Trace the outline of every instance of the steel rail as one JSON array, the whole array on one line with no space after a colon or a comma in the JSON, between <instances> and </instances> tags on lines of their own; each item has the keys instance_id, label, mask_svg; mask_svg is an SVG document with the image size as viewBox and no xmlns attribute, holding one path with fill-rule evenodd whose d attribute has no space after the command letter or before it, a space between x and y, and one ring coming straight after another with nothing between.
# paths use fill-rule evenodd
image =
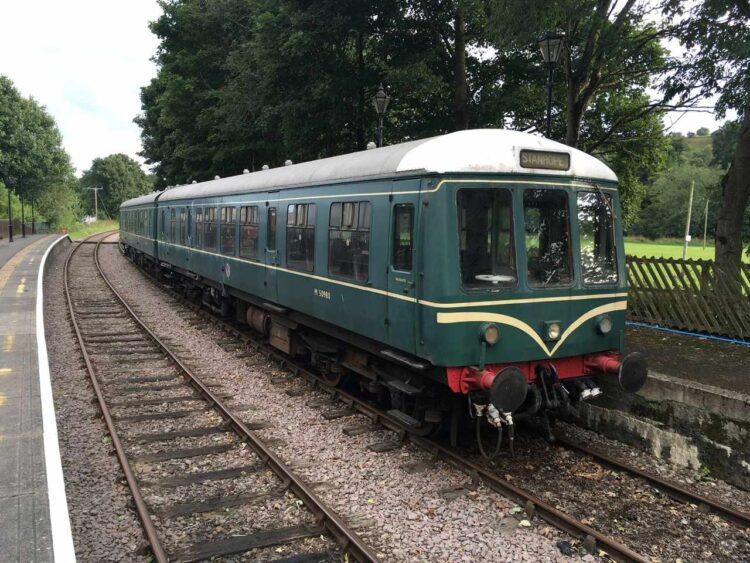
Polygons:
<instances>
[{"instance_id":1,"label":"steel rail","mask_svg":"<svg viewBox=\"0 0 750 563\"><path fill-rule=\"evenodd\" d=\"M69 275L69 266L72 258L83 245L79 243L66 258L63 275L64 288L72 323L74 328L80 349L106 425L111 437L115 451L134 500L136 509L147 539L151 547L152 553L157 563L167 563L169 559L156 531L136 479L127 458L102 391L97 380L94 369L87 351L81 331L77 321L70 290ZM86 238L85 242L101 234L95 234Z\"/></svg>"},{"instance_id":2,"label":"steel rail","mask_svg":"<svg viewBox=\"0 0 750 563\"><path fill-rule=\"evenodd\" d=\"M632 474L649 482L676 500L698 505L743 527L750 527L750 513L744 512L725 504L690 490L676 483L667 480L617 459L609 455L572 440L566 436L556 435L557 443L561 445L590 456L604 465Z\"/></svg>"},{"instance_id":3,"label":"steel rail","mask_svg":"<svg viewBox=\"0 0 750 563\"><path fill-rule=\"evenodd\" d=\"M207 402L211 403L230 424L233 429L255 452L268 467L300 498L317 519L336 540L343 551L349 554L358 561L378 563L379 559L369 546L332 510L318 497L316 493L285 465L283 461L264 444L261 439L234 414L219 397L214 394L140 318L108 279L100 265L98 253L101 244L97 244L94 255L97 268L102 278L116 297L142 329L156 342L174 363L181 369L191 385Z\"/></svg>"}]
</instances>

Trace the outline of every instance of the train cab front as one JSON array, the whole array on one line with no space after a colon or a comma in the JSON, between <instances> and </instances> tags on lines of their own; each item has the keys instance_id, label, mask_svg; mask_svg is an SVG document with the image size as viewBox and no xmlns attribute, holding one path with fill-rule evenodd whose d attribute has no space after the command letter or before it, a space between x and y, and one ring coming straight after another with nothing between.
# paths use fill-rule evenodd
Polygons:
<instances>
[{"instance_id":1,"label":"train cab front","mask_svg":"<svg viewBox=\"0 0 750 563\"><path fill-rule=\"evenodd\" d=\"M456 204L459 286L453 289L464 301L434 304L432 351L444 361L446 382L453 392L468 396L472 416L502 430L522 418L539 417L550 439L550 421L558 417L576 415L579 404L603 394L594 376L616 377L624 391L637 392L647 379L646 359L638 353L622 356L627 295L618 195L615 186L573 181L505 182L483 185L455 182L452 195Z\"/></svg>"}]
</instances>

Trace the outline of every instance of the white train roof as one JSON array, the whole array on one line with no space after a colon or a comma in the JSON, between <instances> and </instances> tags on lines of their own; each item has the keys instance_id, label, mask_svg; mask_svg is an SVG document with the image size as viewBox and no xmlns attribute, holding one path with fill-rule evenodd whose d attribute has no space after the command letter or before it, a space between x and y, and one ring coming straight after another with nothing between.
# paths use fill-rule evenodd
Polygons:
<instances>
[{"instance_id":1,"label":"white train roof","mask_svg":"<svg viewBox=\"0 0 750 563\"><path fill-rule=\"evenodd\" d=\"M374 177L406 175L410 173L495 173L540 174L564 177L574 177L615 182L617 178L613 171L597 158L563 144L539 136L503 129L479 129L460 131L440 136L260 171L168 189L158 200L165 201L217 196L264 190L350 180L354 181ZM570 155L570 167L563 171L520 167L520 154L523 149L566 153ZM131 206L152 202L158 194L154 193L127 201L122 206Z\"/></svg>"}]
</instances>

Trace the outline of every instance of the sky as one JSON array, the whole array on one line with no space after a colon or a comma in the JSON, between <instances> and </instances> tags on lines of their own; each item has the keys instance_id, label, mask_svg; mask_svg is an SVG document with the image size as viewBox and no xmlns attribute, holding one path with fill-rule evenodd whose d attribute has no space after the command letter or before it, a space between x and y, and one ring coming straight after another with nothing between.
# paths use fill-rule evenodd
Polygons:
<instances>
[{"instance_id":1,"label":"sky","mask_svg":"<svg viewBox=\"0 0 750 563\"><path fill-rule=\"evenodd\" d=\"M132 121L140 111L139 91L157 72L151 59L159 43L148 27L148 23L159 16L160 10L155 0L0 0L0 73L10 78L23 95L31 96L44 106L55 119L62 133L64 145L71 157L78 174L89 168L93 159L115 153L124 153L142 162L137 154L141 149L139 128ZM704 126L714 131L719 124L710 113L673 114L667 117L665 124L670 130L686 133Z\"/></svg>"}]
</instances>

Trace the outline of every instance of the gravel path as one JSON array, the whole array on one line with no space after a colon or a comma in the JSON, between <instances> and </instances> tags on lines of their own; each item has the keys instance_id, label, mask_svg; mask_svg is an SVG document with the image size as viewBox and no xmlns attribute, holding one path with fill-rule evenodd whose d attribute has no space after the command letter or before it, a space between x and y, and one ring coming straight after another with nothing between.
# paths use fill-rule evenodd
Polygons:
<instances>
[{"instance_id":1,"label":"gravel path","mask_svg":"<svg viewBox=\"0 0 750 563\"><path fill-rule=\"evenodd\" d=\"M384 561L571 561L579 558L562 556L556 544L561 540L570 541L577 553L577 543L536 519L531 522L508 500L482 487L475 488L464 474L442 463L431 463L426 454L410 445L385 453L374 453L367 448L371 444L394 438L383 430L351 437L342 434L343 427L367 422L360 416L350 416L328 421L320 417L324 409L314 403L324 395L315 393L293 398L284 391L298 384L294 379L282 385L272 383L272 377L286 375L255 357L239 359L215 343L229 339L213 326L196 327L194 317L146 279L113 247L102 248L102 265L113 282L159 336L171 338L191 352L190 367L222 384L221 390L231 396L233 401L249 408L241 414L247 422L267 421L272 425L257 432L263 440L273 440L273 449L309 483L314 484L321 497L351 523L359 525L358 532L377 550ZM409 472L415 461L425 461L426 469L416 473ZM584 561L593 561L595 557L582 553Z\"/></svg>"},{"instance_id":2,"label":"gravel path","mask_svg":"<svg viewBox=\"0 0 750 563\"><path fill-rule=\"evenodd\" d=\"M60 253L57 258L47 264L49 269L44 286L45 326L59 439L67 498L77 559L82 562L123 561L145 562L149 560L137 552L145 543L140 522L132 506L132 499L111 444L105 424L99 416L98 406L92 402L94 392L81 358L76 338L67 315L68 311L63 288L63 269L66 253Z\"/></svg>"}]
</instances>

